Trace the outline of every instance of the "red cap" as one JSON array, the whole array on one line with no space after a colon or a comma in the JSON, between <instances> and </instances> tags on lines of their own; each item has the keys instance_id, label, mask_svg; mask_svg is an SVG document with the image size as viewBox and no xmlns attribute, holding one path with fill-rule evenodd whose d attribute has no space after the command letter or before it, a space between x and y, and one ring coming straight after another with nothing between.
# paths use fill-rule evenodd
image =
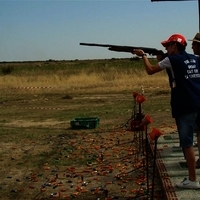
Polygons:
<instances>
[{"instance_id":1,"label":"red cap","mask_svg":"<svg viewBox=\"0 0 200 200\"><path fill-rule=\"evenodd\" d=\"M168 40L165 40L160 43L165 47L166 47L168 43L173 42L177 42L184 46L186 46L186 44L187 44L184 36L180 34L174 34L170 36Z\"/></svg>"}]
</instances>

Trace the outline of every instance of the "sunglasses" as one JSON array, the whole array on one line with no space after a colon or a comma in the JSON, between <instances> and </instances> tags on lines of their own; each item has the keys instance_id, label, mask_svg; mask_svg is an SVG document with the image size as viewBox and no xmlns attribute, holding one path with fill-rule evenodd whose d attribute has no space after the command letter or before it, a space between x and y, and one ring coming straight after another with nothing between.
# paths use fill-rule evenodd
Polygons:
<instances>
[{"instance_id":1,"label":"sunglasses","mask_svg":"<svg viewBox=\"0 0 200 200\"><path fill-rule=\"evenodd\" d=\"M166 47L172 46L172 45L176 43L169 43L165 45L167 46Z\"/></svg>"}]
</instances>

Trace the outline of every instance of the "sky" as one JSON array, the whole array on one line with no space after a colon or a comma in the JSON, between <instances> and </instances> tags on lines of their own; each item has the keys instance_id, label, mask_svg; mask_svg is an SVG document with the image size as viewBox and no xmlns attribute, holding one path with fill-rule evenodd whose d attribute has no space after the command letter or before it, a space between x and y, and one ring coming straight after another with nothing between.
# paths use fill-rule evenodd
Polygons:
<instances>
[{"instance_id":1,"label":"sky","mask_svg":"<svg viewBox=\"0 0 200 200\"><path fill-rule=\"evenodd\" d=\"M188 39L192 39L199 30L199 22L198 1L177 1L151 2L151 0L55 0L0 0L0 62L7 61L43 61L51 59L56 60L76 60L122 58L130 58L134 56L130 53L113 52L101 47L91 47L78 45L82 42L131 46L150 47L165 51L160 42L169 38L170 34L179 33L183 35ZM192 53L191 42L188 40L187 52Z\"/></svg>"}]
</instances>

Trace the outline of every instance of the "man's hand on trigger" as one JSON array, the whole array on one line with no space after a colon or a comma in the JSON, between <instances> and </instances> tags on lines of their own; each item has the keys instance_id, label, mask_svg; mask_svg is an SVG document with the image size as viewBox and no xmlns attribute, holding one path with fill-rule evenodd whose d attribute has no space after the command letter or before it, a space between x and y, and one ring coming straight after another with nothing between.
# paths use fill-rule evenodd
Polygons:
<instances>
[{"instance_id":1,"label":"man's hand on trigger","mask_svg":"<svg viewBox=\"0 0 200 200\"><path fill-rule=\"evenodd\" d=\"M167 54L165 53L161 50L159 51L159 55L156 55L158 61L160 61L164 59L166 56L167 58Z\"/></svg>"}]
</instances>

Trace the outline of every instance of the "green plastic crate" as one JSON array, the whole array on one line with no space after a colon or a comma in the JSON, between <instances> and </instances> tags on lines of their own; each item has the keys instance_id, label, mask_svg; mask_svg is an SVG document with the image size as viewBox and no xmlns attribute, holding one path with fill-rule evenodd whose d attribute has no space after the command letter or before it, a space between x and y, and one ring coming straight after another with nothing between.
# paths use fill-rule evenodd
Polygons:
<instances>
[{"instance_id":1,"label":"green plastic crate","mask_svg":"<svg viewBox=\"0 0 200 200\"><path fill-rule=\"evenodd\" d=\"M70 124L73 129L93 129L98 127L99 125L100 120L97 116L97 118L92 117L94 118L75 118L71 120Z\"/></svg>"}]
</instances>

